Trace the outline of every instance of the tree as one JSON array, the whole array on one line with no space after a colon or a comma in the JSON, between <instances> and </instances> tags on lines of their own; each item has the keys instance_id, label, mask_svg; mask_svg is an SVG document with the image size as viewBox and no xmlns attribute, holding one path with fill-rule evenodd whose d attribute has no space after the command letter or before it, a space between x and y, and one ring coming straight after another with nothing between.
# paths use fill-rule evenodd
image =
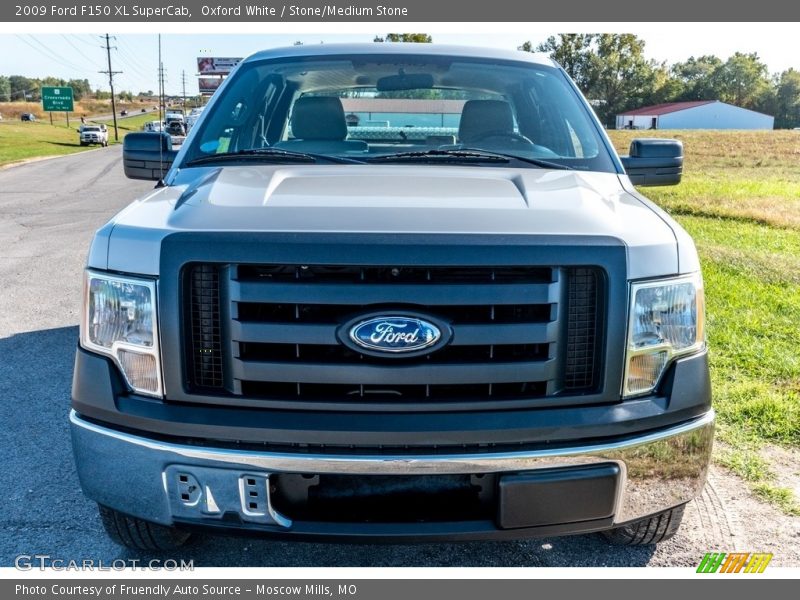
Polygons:
<instances>
[{"instance_id":1,"label":"tree","mask_svg":"<svg viewBox=\"0 0 800 600\"><path fill-rule=\"evenodd\" d=\"M776 128L791 128L800 127L800 72L794 69L790 69L782 73L777 83L775 94L776 98L775 123Z\"/></svg>"},{"instance_id":2,"label":"tree","mask_svg":"<svg viewBox=\"0 0 800 600\"><path fill-rule=\"evenodd\" d=\"M719 92L715 87L712 76L723 64L722 60L713 55L705 55L697 58L692 56L687 61L674 64L671 69L673 75L683 83L684 91L677 100L685 101L704 100L718 100Z\"/></svg>"},{"instance_id":3,"label":"tree","mask_svg":"<svg viewBox=\"0 0 800 600\"><path fill-rule=\"evenodd\" d=\"M39 88L38 81L22 76L12 74L9 78L11 101L25 101L26 99L38 100L39 92Z\"/></svg>"},{"instance_id":4,"label":"tree","mask_svg":"<svg viewBox=\"0 0 800 600\"><path fill-rule=\"evenodd\" d=\"M678 101L686 94L686 87L684 82L672 72L672 70L665 62L653 68L652 90L643 97L643 104L652 105Z\"/></svg>"},{"instance_id":5,"label":"tree","mask_svg":"<svg viewBox=\"0 0 800 600\"><path fill-rule=\"evenodd\" d=\"M718 94L716 99L745 108L756 109L770 86L767 66L761 61L756 53L743 53L737 52L715 70L710 77L711 84Z\"/></svg>"},{"instance_id":6,"label":"tree","mask_svg":"<svg viewBox=\"0 0 800 600\"><path fill-rule=\"evenodd\" d=\"M0 102L11 102L11 90L10 83L8 77L4 76L0 76Z\"/></svg>"},{"instance_id":7,"label":"tree","mask_svg":"<svg viewBox=\"0 0 800 600\"><path fill-rule=\"evenodd\" d=\"M88 79L70 79L66 85L73 88L73 94L76 101L81 99L86 96L91 94L91 86Z\"/></svg>"},{"instance_id":8,"label":"tree","mask_svg":"<svg viewBox=\"0 0 800 600\"><path fill-rule=\"evenodd\" d=\"M376 36L373 41L376 42L395 42L418 43L432 43L433 40L431 35L423 33L389 33L384 37Z\"/></svg>"},{"instance_id":9,"label":"tree","mask_svg":"<svg viewBox=\"0 0 800 600\"><path fill-rule=\"evenodd\" d=\"M590 97L600 102L597 111L602 121L610 126L614 124L616 115L630 108L641 106L653 87L655 63L644 58L645 41L632 34L600 34L596 39L596 72L593 76L590 91Z\"/></svg>"},{"instance_id":10,"label":"tree","mask_svg":"<svg viewBox=\"0 0 800 600\"><path fill-rule=\"evenodd\" d=\"M592 78L596 72L596 57L592 49L592 42L596 36L592 34L561 34L557 37L551 36L543 43L534 47L530 41L523 43L518 49L523 51L548 53L550 57L560 64L585 94L592 86Z\"/></svg>"},{"instance_id":11,"label":"tree","mask_svg":"<svg viewBox=\"0 0 800 600\"><path fill-rule=\"evenodd\" d=\"M536 47L537 51L548 52L551 57L564 67L593 105L601 120L609 125L613 125L616 114L634 106L641 106L646 98L652 98L656 84L657 64L644 58L645 41L632 34L563 34L556 37L552 37ZM530 51L533 46L527 41L519 49Z\"/></svg>"}]
</instances>

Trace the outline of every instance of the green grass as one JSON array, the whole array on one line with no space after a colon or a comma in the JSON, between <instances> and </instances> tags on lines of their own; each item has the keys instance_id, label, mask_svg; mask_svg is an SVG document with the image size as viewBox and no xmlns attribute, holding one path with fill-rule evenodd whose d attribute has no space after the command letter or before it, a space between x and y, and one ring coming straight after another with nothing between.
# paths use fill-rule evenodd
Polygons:
<instances>
[{"instance_id":1,"label":"green grass","mask_svg":"<svg viewBox=\"0 0 800 600\"><path fill-rule=\"evenodd\" d=\"M87 150L79 145L76 127L72 121L69 129L64 126L52 126L48 123L42 122L20 122L5 121L0 123L0 166L18 161L38 157L64 155Z\"/></svg>"},{"instance_id":2,"label":"green grass","mask_svg":"<svg viewBox=\"0 0 800 600\"><path fill-rule=\"evenodd\" d=\"M748 482L755 494L790 514L800 514L800 509L790 490L776 484L776 477L760 451L767 442L793 448L800 445L800 223L800 132L610 132L619 150L623 151L632 137L652 134L683 139L686 157L684 180L679 186L643 189L644 193L675 216L695 240L701 260L706 290L710 357L714 402L718 417L718 439L722 442L715 454L716 460Z\"/></svg>"},{"instance_id":3,"label":"green grass","mask_svg":"<svg viewBox=\"0 0 800 600\"><path fill-rule=\"evenodd\" d=\"M158 121L158 113L153 113L141 114L118 120L118 127L120 131L120 137L123 138L123 132L140 131L146 122L154 121ZM113 123L108 121L109 128L112 129ZM112 131L112 138L113 136L113 129Z\"/></svg>"},{"instance_id":4,"label":"green grass","mask_svg":"<svg viewBox=\"0 0 800 600\"><path fill-rule=\"evenodd\" d=\"M71 119L69 129L64 121L55 121L52 127L48 121L25 122L19 121L0 121L0 166L32 158L65 155L88 150L99 146L80 146L77 131L80 121ZM158 119L151 113L118 119L119 136L120 142L129 131L140 131L145 122ZM107 121L110 143L114 143L113 121Z\"/></svg>"},{"instance_id":5,"label":"green grass","mask_svg":"<svg viewBox=\"0 0 800 600\"><path fill-rule=\"evenodd\" d=\"M798 505L791 490L787 488L775 486L766 482L759 482L752 486L753 490L757 496L781 509L785 513L794 516L800 516L800 505Z\"/></svg>"}]
</instances>

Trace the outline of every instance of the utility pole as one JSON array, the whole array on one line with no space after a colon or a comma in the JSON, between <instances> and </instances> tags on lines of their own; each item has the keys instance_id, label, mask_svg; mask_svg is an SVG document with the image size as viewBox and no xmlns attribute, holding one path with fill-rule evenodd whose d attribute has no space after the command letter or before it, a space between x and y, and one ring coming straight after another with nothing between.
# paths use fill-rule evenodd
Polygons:
<instances>
[{"instance_id":1,"label":"utility pole","mask_svg":"<svg viewBox=\"0 0 800 600\"><path fill-rule=\"evenodd\" d=\"M184 116L186 113L186 75L185 70L183 70L181 80L182 78L182 100Z\"/></svg>"},{"instance_id":2,"label":"utility pole","mask_svg":"<svg viewBox=\"0 0 800 600\"><path fill-rule=\"evenodd\" d=\"M162 115L164 95L163 90L163 65L161 51L161 34L158 34L158 55L159 69L158 73L159 81L159 98L158 102L159 116L159 123L163 123L163 113Z\"/></svg>"},{"instance_id":3,"label":"utility pole","mask_svg":"<svg viewBox=\"0 0 800 600\"><path fill-rule=\"evenodd\" d=\"M99 73L108 74L111 93L112 112L114 128L115 141L119 141L117 119L113 78L115 74L121 74L123 71L113 71L112 68L110 51L112 48L110 45L110 37L108 33L105 36L106 43L105 48L107 51L108 67L108 71L101 71Z\"/></svg>"}]
</instances>

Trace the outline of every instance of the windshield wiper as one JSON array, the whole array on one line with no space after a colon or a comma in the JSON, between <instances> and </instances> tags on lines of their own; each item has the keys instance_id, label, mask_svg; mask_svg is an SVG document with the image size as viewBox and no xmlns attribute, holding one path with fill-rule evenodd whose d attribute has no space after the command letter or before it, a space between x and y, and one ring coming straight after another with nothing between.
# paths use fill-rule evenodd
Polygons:
<instances>
[{"instance_id":1,"label":"windshield wiper","mask_svg":"<svg viewBox=\"0 0 800 600\"><path fill-rule=\"evenodd\" d=\"M561 164L542 159L501 152L496 152L492 151L491 154L511 160L516 160L547 169L572 170L571 167ZM462 150L476 152L489 153L483 150L475 148L465 148Z\"/></svg>"},{"instance_id":2,"label":"windshield wiper","mask_svg":"<svg viewBox=\"0 0 800 600\"><path fill-rule=\"evenodd\" d=\"M374 163L389 162L451 162L474 163L508 163L510 159L499 154L485 152L471 149L467 150L452 150L430 149L432 150L403 152L392 154L382 155L367 159L367 162Z\"/></svg>"},{"instance_id":3,"label":"windshield wiper","mask_svg":"<svg viewBox=\"0 0 800 600\"><path fill-rule=\"evenodd\" d=\"M226 153L214 154L196 158L187 162L186 166L190 167L196 165L232 161L250 160L266 162L316 163L316 158L310 155L269 148L262 148L258 149L249 149Z\"/></svg>"},{"instance_id":4,"label":"windshield wiper","mask_svg":"<svg viewBox=\"0 0 800 600\"><path fill-rule=\"evenodd\" d=\"M215 154L199 157L186 162L187 167L199 165L229 161L233 162L240 161L251 161L281 163L315 163L319 161L348 164L360 164L364 161L343 157L297 152L274 148L253 148L234 152Z\"/></svg>"},{"instance_id":5,"label":"windshield wiper","mask_svg":"<svg viewBox=\"0 0 800 600\"><path fill-rule=\"evenodd\" d=\"M368 159L367 162L443 162L447 161L471 163L507 163L515 160L547 169L571 170L569 166L537 158L531 158L502 152L488 151L478 148L464 148L450 150L434 149L423 151L414 151L383 155Z\"/></svg>"}]
</instances>

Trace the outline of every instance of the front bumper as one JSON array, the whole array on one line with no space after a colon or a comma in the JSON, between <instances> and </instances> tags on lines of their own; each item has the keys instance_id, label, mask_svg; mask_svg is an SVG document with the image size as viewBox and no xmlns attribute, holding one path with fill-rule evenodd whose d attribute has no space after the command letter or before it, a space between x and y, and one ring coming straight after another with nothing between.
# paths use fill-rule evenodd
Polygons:
<instances>
[{"instance_id":1,"label":"front bumper","mask_svg":"<svg viewBox=\"0 0 800 600\"><path fill-rule=\"evenodd\" d=\"M78 474L85 494L100 504L146 520L167 525L215 527L282 536L321 538L346 536L373 539L411 540L516 538L575 533L605 529L652 515L686 503L699 495L704 484L712 447L714 411L674 426L612 441L578 444L556 449L505 452L392 455L297 453L264 452L175 443L123 432L88 421L72 410L70 418ZM269 481L283 474L373 476L396 476L495 475L498 488L495 518L468 521L331 523L290 518L275 508L271 495L275 488Z\"/></svg>"}]
</instances>

